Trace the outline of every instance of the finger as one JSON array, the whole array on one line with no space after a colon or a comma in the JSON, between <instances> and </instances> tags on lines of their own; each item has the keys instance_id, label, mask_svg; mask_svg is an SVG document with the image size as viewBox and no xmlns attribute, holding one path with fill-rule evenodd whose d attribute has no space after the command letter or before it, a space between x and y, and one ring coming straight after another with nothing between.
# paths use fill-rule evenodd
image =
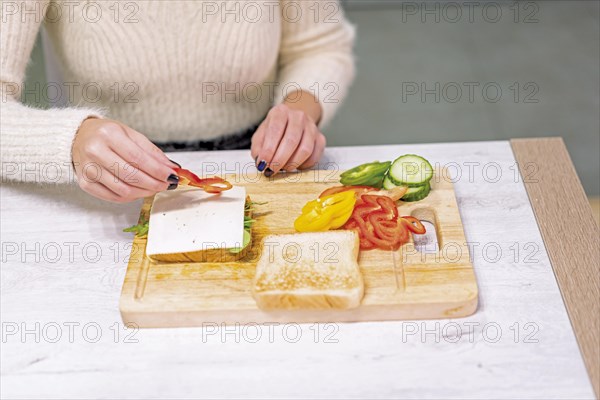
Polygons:
<instances>
[{"instance_id":1,"label":"finger","mask_svg":"<svg viewBox=\"0 0 600 400\"><path fill-rule=\"evenodd\" d=\"M314 149L311 155L298 169L307 169L312 167L318 163L322 156L326 145L326 140L325 136L320 132L316 137L315 142Z\"/></svg>"},{"instance_id":2,"label":"finger","mask_svg":"<svg viewBox=\"0 0 600 400\"><path fill-rule=\"evenodd\" d=\"M175 171L170 167L159 161L145 151L139 146L123 131L123 134L119 141L111 141L109 145L112 151L119 155L126 162L138 168L157 180L166 182L171 175L176 175Z\"/></svg>"},{"instance_id":3,"label":"finger","mask_svg":"<svg viewBox=\"0 0 600 400\"><path fill-rule=\"evenodd\" d=\"M315 144L316 128L307 128L303 134L302 139L293 155L285 166L285 170L288 171L299 169L300 167L313 153Z\"/></svg>"},{"instance_id":4,"label":"finger","mask_svg":"<svg viewBox=\"0 0 600 400\"><path fill-rule=\"evenodd\" d=\"M156 192L154 191L140 188L127 184L114 175L107 169L103 169L102 174L98 180L98 183L100 183L118 196L120 201L130 201L154 195Z\"/></svg>"},{"instance_id":5,"label":"finger","mask_svg":"<svg viewBox=\"0 0 600 400\"><path fill-rule=\"evenodd\" d=\"M305 114L301 111L291 111L288 117L288 121L285 132L269 165L269 169L275 174L281 170L283 166L287 164L299 145L303 136L305 130L306 122Z\"/></svg>"},{"instance_id":6,"label":"finger","mask_svg":"<svg viewBox=\"0 0 600 400\"><path fill-rule=\"evenodd\" d=\"M255 162L258 160L259 150L262 145L267 125L268 125L268 116L265 121L260 124L257 130L253 135L251 139L251 155Z\"/></svg>"},{"instance_id":7,"label":"finger","mask_svg":"<svg viewBox=\"0 0 600 400\"><path fill-rule=\"evenodd\" d=\"M149 140L146 136L139 132L134 129L127 126L123 125L123 127L130 138L141 148L147 153L158 161L163 163L171 167L175 166L178 167L178 165L174 164L164 153L161 149Z\"/></svg>"},{"instance_id":8,"label":"finger","mask_svg":"<svg viewBox=\"0 0 600 400\"><path fill-rule=\"evenodd\" d=\"M288 112L282 107L286 106L279 106L271 109L270 116L263 142L259 149L258 160L261 161L265 161L267 165L271 162L279 144L284 134L288 120Z\"/></svg>"},{"instance_id":9,"label":"finger","mask_svg":"<svg viewBox=\"0 0 600 400\"><path fill-rule=\"evenodd\" d=\"M84 191L95 197L108 201L118 203L123 202L116 193L113 192L100 183L83 180L79 182L80 188Z\"/></svg>"},{"instance_id":10,"label":"finger","mask_svg":"<svg viewBox=\"0 0 600 400\"><path fill-rule=\"evenodd\" d=\"M135 166L126 162L117 154L108 148L106 151L96 155L96 159L100 164L105 166L114 176L126 184L151 191L155 193L166 190L170 184L178 183L174 180L172 182L160 181L150 176Z\"/></svg>"}]
</instances>

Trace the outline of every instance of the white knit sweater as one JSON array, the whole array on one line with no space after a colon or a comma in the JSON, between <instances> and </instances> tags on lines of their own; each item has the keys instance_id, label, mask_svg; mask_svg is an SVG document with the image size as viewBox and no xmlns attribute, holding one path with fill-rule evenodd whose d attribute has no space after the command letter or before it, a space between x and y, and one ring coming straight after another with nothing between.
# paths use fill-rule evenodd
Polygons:
<instances>
[{"instance_id":1,"label":"white knit sweater","mask_svg":"<svg viewBox=\"0 0 600 400\"><path fill-rule=\"evenodd\" d=\"M345 19L338 3L327 0L201 1L197 0L111 1L94 0L58 1L53 0L9 2L2 0L0 92L1 96L0 128L1 138L2 180L50 182L67 182L72 180L71 149L73 139L82 121L91 115L119 120L143 133L156 142L210 139L244 130L262 119L272 105L282 101L286 94L297 89L307 90L318 98L323 110L321 126L327 123L344 97L354 74L352 51L354 29ZM25 95L69 101L68 108L42 110L26 107L20 103L24 74L36 36L42 23L51 39L64 76L63 82L50 82L47 87L25 87Z\"/></svg>"}]
</instances>

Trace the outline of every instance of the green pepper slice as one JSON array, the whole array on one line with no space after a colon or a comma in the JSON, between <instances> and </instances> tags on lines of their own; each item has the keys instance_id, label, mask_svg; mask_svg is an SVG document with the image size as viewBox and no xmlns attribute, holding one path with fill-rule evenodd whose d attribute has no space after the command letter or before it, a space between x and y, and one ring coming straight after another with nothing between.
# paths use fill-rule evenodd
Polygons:
<instances>
[{"instance_id":1,"label":"green pepper slice","mask_svg":"<svg viewBox=\"0 0 600 400\"><path fill-rule=\"evenodd\" d=\"M377 188L381 188L385 174L391 165L391 161L383 162L376 161L374 162L363 164L346 171L340 175L340 182L344 185L349 185L354 186L356 185L369 186Z\"/></svg>"}]
</instances>

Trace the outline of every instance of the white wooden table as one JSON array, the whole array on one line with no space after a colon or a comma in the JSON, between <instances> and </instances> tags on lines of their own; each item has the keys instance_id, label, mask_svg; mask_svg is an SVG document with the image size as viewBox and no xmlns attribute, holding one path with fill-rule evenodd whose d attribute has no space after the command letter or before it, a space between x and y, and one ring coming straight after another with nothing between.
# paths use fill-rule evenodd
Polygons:
<instances>
[{"instance_id":1,"label":"white wooden table","mask_svg":"<svg viewBox=\"0 0 600 400\"><path fill-rule=\"evenodd\" d=\"M480 142L474 143L337 148L328 148L324 162L334 162L342 169L377 159L388 160L404 153L416 153L454 169L456 193L480 289L479 309L471 318L453 320L258 327L134 330L123 327L117 306L132 237L121 230L137 221L141 202L125 205L104 204L80 192L77 188L2 183L1 192L2 265L1 270L1 398L163 398L232 397L308 397L505 398L594 398L594 394L569 318L509 142ZM204 163L216 163L231 170L237 162L244 166L251 159L246 151L171 154L171 158L194 170Z\"/></svg>"}]
</instances>

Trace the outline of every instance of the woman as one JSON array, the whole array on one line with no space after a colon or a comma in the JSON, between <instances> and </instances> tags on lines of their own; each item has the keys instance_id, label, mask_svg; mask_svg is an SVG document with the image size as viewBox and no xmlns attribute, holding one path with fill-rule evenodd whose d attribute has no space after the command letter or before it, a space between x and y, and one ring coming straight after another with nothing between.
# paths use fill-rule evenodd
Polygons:
<instances>
[{"instance_id":1,"label":"woman","mask_svg":"<svg viewBox=\"0 0 600 400\"><path fill-rule=\"evenodd\" d=\"M67 183L74 169L80 188L95 196L112 202L127 202L177 187L178 178L173 169L177 164L169 160L162 151L249 148L259 170L270 176L281 170L310 168L319 161L325 146L325 138L320 130L331 118L345 95L354 73L352 51L353 29L345 19L338 2L326 0L276 1L146 1L31 1L2 3L1 68L2 93L1 133L2 147L2 179ZM61 64L65 83L61 86L71 105L67 108L43 110L28 108L19 102L24 73L37 33L43 23Z\"/></svg>"}]
</instances>

